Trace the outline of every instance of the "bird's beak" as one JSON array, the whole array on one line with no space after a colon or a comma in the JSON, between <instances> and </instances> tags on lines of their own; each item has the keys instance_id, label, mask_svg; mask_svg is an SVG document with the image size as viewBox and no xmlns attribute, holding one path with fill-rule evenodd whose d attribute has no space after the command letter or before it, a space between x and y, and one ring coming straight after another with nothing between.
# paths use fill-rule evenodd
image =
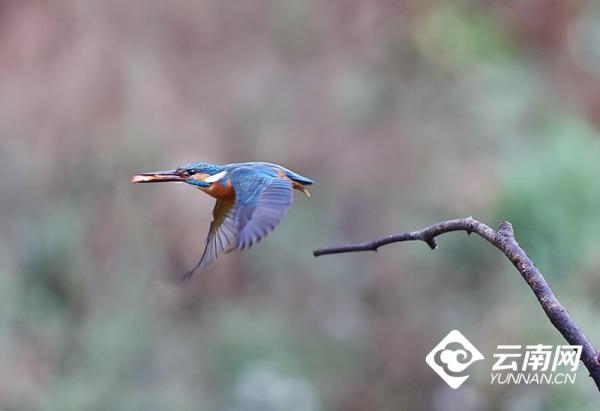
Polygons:
<instances>
[{"instance_id":1,"label":"bird's beak","mask_svg":"<svg viewBox=\"0 0 600 411\"><path fill-rule=\"evenodd\" d=\"M178 170L166 170L164 171L150 172L134 175L131 181L133 183L143 183L166 182L180 182L185 181L188 177L181 174L176 171Z\"/></svg>"}]
</instances>

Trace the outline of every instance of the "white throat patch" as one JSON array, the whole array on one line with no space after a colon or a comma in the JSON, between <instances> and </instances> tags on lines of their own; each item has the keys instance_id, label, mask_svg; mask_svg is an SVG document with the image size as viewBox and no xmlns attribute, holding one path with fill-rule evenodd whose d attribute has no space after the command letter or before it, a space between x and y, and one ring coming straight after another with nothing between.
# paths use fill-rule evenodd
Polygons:
<instances>
[{"instance_id":1,"label":"white throat patch","mask_svg":"<svg viewBox=\"0 0 600 411\"><path fill-rule=\"evenodd\" d=\"M218 181L222 179L227 173L227 171L222 171L218 173L210 176L205 179L204 181L209 183L213 183Z\"/></svg>"}]
</instances>

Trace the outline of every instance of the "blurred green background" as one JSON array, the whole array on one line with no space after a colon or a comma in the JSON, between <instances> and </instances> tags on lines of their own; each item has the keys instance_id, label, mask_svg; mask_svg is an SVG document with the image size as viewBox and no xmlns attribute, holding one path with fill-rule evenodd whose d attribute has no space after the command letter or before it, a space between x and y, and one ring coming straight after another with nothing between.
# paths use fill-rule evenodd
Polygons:
<instances>
[{"instance_id":1,"label":"blurred green background","mask_svg":"<svg viewBox=\"0 0 600 411\"><path fill-rule=\"evenodd\" d=\"M322 1L271 0L238 2L178 0L2 0L0 8L0 410L194 410L223 411L496 410L597 410L598 392L582 366L574 386L490 386L491 359L473 365L471 378L455 392L426 366L424 357L451 329L459 329L488 357L498 344L562 344L519 274L497 251L477 237L457 233L443 236L434 253L421 243L390 245L376 253L312 258L312 249L333 243L365 240L392 232L420 228L440 220L471 215L493 226L500 218L512 221L519 241L550 280L559 297L594 342L600 343L597 322L600 260L597 241L600 223L600 3L594 0L378 1ZM228 254L186 284L177 279L199 259L210 219L213 199L181 185L132 186L129 179L136 172L168 168L196 160L221 163L258 160L276 162L317 180L311 200L299 195L287 218L273 234L249 252Z\"/></svg>"}]
</instances>

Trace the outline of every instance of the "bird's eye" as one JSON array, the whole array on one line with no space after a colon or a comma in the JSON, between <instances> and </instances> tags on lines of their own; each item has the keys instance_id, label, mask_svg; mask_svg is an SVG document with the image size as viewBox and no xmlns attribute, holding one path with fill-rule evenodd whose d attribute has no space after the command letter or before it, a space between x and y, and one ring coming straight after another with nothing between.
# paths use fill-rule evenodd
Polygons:
<instances>
[{"instance_id":1,"label":"bird's eye","mask_svg":"<svg viewBox=\"0 0 600 411\"><path fill-rule=\"evenodd\" d=\"M184 169L178 169L177 168L176 173L182 176L189 176L190 174L188 170Z\"/></svg>"}]
</instances>

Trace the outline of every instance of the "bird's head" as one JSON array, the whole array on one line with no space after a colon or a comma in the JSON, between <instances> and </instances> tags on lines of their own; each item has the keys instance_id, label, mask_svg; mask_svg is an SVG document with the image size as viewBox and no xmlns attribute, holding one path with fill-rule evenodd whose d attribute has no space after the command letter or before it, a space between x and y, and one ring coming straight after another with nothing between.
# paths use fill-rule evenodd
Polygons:
<instances>
[{"instance_id":1,"label":"bird's head","mask_svg":"<svg viewBox=\"0 0 600 411\"><path fill-rule=\"evenodd\" d=\"M161 171L141 173L133 176L132 183L176 182L181 182L200 187L208 187L213 183L218 180L218 174L222 172L222 166L207 163L197 162L193 162L174 169Z\"/></svg>"}]
</instances>

